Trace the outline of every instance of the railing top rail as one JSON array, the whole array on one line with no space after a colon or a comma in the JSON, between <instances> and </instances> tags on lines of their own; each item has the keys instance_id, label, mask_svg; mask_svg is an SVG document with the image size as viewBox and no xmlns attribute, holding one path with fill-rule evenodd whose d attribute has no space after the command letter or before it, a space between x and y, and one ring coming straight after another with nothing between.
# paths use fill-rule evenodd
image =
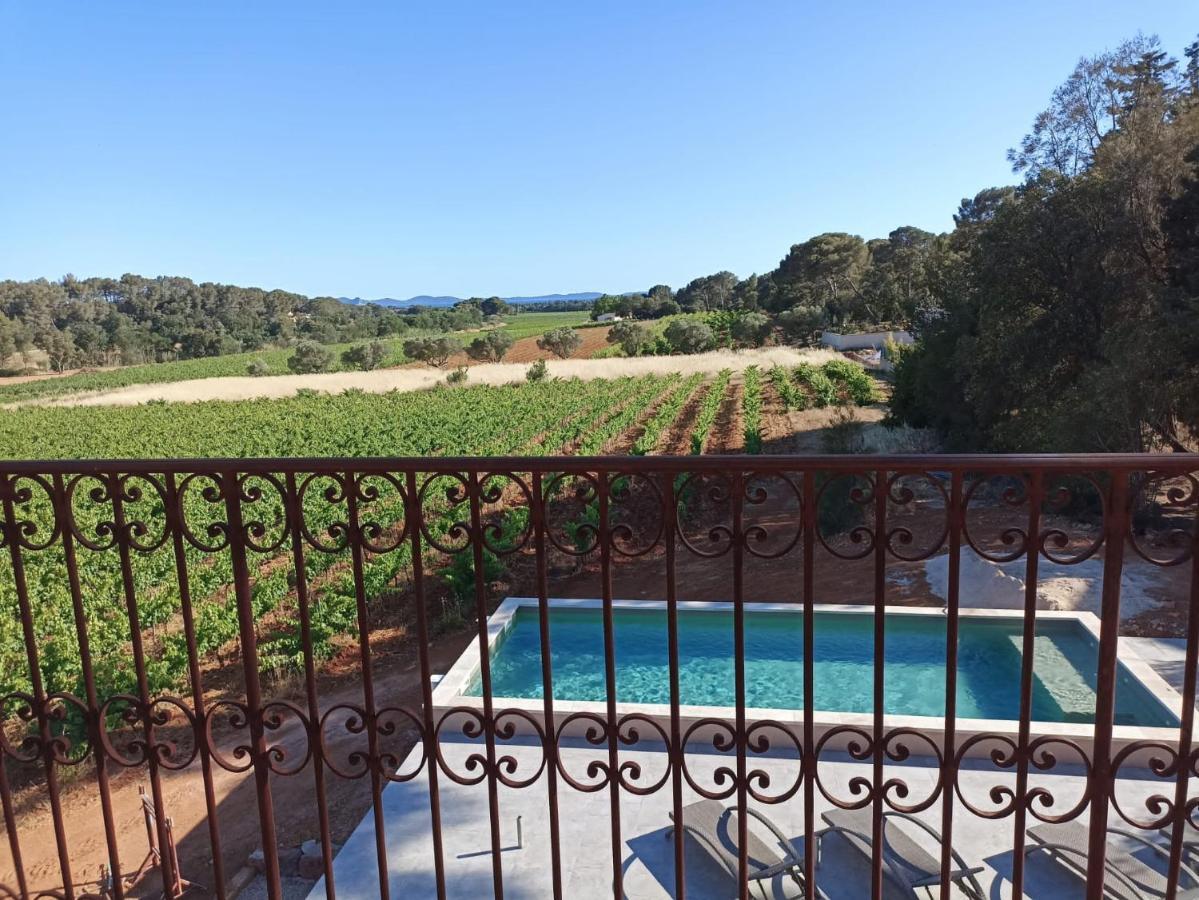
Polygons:
<instances>
[{"instance_id":1,"label":"railing top rail","mask_svg":"<svg viewBox=\"0 0 1199 900\"><path fill-rule=\"evenodd\" d=\"M69 460L0 460L0 474L83 474L139 472L159 473L230 472L245 473L291 471L319 473L350 470L362 473L393 471L447 472L460 470L550 472L618 469L622 472L653 471L689 472L746 469L763 472L814 469L833 471L858 471L876 469L911 471L1021 472L1034 469L1053 472L1140 471L1180 474L1199 470L1199 454L1155 454L1151 453L1091 454L772 455L634 456L558 456L374 457L192 458Z\"/></svg>"}]
</instances>

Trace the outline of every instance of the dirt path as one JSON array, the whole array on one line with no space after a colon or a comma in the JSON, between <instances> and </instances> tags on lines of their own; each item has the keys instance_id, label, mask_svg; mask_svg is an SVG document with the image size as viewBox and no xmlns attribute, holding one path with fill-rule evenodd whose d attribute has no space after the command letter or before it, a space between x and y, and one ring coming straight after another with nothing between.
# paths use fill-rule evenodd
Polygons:
<instances>
[{"instance_id":1,"label":"dirt path","mask_svg":"<svg viewBox=\"0 0 1199 900\"><path fill-rule=\"evenodd\" d=\"M74 395L27 402L45 405L133 405L152 401L183 402L288 397L303 389L337 394L351 388L374 393L428 389L444 382L447 370L421 366L408 366L385 370L256 377L244 376L210 378L151 385L140 385L87 395ZM655 374L679 373L685 376L696 373L714 374L727 367L739 372L751 364L766 368L774 364L794 366L802 362L822 362L835 356L827 351L774 347L747 351L716 351L688 356L549 360L547 366L549 377L590 379ZM524 382L529 362L507 361L471 366L470 384L504 384Z\"/></svg>"},{"instance_id":2,"label":"dirt path","mask_svg":"<svg viewBox=\"0 0 1199 900\"><path fill-rule=\"evenodd\" d=\"M695 418L699 409L708 393L712 390L712 383L708 382L694 392L676 419L662 435L654 451L655 455L688 455L691 451L691 437Z\"/></svg>"},{"instance_id":3,"label":"dirt path","mask_svg":"<svg viewBox=\"0 0 1199 900\"><path fill-rule=\"evenodd\" d=\"M734 378L727 390L719 412L709 434L704 453L708 454L731 453L741 453L744 449L744 431L742 407L743 387L740 378Z\"/></svg>"}]
</instances>

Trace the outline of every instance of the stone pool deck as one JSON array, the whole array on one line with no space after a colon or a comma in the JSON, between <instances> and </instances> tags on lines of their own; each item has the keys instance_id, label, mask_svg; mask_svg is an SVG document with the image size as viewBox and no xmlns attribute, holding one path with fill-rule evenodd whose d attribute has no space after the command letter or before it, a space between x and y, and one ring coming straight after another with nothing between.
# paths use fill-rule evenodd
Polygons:
<instances>
[{"instance_id":1,"label":"stone pool deck","mask_svg":"<svg viewBox=\"0 0 1199 900\"><path fill-rule=\"evenodd\" d=\"M493 896L487 785L463 786L439 777L447 890L449 897L478 899ZM564 897L611 898L612 879L608 791L582 793L558 780ZM546 778L544 772L533 786L519 789L499 788L503 877L507 898L551 897ZM436 897L426 767L411 781L389 785L383 795L392 896ZM652 900L673 896L673 843L667 839L671 798L670 783L644 798L622 791L621 816L625 897ZM1013 819L987 820L974 815L955 799L953 843L971 864L985 866L979 878L991 899L1011 898ZM342 898L378 897L377 864L372 816L367 814L335 860L336 892ZM832 900L854 900L870 894L868 863L842 840L833 836L825 843L816 881ZM736 893L731 878L690 838L685 845L689 897L727 900ZM1045 900L1082 896L1080 882L1044 854L1033 854L1027 867L1025 896ZM870 776L870 766L839 754L825 753L819 771L825 790L840 798L851 798L850 779ZM976 806L988 807L987 792L994 785L1014 785L1013 773L971 760L960 774L962 793ZM1080 767L1065 765L1065 753L1053 776L1032 772L1029 784L1049 787L1065 810L1079 799L1084 784ZM1117 793L1125 810L1141 810L1144 799L1163 790L1164 782L1144 770L1122 770ZM913 757L903 765L888 765L884 777L902 777L910 788L909 800L930 795L938 773L929 760ZM753 804L802 847L802 791L782 804ZM653 784L666 772L662 747L644 741L632 749L621 748L621 760L639 763L645 780ZM781 791L796 778L797 766L794 757L754 757L753 766L772 774L771 792ZM587 761L604 758L606 750L575 742L562 749L563 764L576 779L584 779ZM699 783L711 786L716 768L730 763L730 757L714 753L688 753L688 771ZM533 774L541 763L539 746L509 743L504 750L518 761L517 776ZM443 741L446 763L465 774L467 757L481 749L477 743ZM797 896L794 883L773 884L774 897ZM939 827L941 798L920 817ZM818 791L815 802L817 814L832 806ZM420 762L419 748L404 762L408 772ZM323 881L316 884L310 898L326 897ZM517 849L517 816L522 820L523 846ZM685 803L699 797L685 784Z\"/></svg>"}]
</instances>

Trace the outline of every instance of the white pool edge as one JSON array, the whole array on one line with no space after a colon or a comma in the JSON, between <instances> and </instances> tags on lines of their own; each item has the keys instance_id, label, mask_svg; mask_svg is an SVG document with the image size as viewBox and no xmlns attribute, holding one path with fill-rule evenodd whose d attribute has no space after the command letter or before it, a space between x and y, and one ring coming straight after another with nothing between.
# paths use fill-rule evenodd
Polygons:
<instances>
[{"instance_id":1,"label":"white pool edge","mask_svg":"<svg viewBox=\"0 0 1199 900\"><path fill-rule=\"evenodd\" d=\"M455 709L483 710L484 698L465 694L480 663L479 641L472 641L432 691L435 719ZM1182 696L1146 661L1130 649L1120 648L1118 661L1174 718L1181 718ZM1030 739L1059 738L1077 743L1090 757L1093 749L1094 725L1038 721L1030 722ZM984 734L1018 739L1018 722L1004 719L955 718L955 746L960 748L974 736ZM886 714L884 721L887 730L910 729L926 735L938 750L944 745L944 721L942 717ZM1141 741L1177 742L1178 728L1113 725L1112 755L1130 743ZM489 651L513 621L518 608L539 608L537 597L507 597L487 620L487 638ZM813 710L813 724L817 738L834 728L849 726L869 732L873 730L874 714ZM803 710L746 707L746 721L773 720L798 735L803 731ZM640 715L653 721L669 732L671 705L618 702L617 716ZM682 704L678 709L682 731L703 719L732 720L731 708ZM539 699L493 696L494 711L520 710L544 726L544 702ZM569 717L585 712L605 717L607 708L603 702L554 700L554 717L558 727ZM1075 620L1099 640L1101 620L1089 611L1037 611L1037 620ZM1008 619L1023 622L1023 610L959 608L959 619ZM914 607L885 605L884 614L947 618L945 607ZM735 607L732 602L677 601L679 611L729 612ZM549 598L550 608L603 609L602 599ZM874 616L874 607L866 605L818 604L815 611ZM666 600L612 600L613 609L667 609ZM745 611L800 613L798 604L746 602ZM983 740L972 747L981 756L988 755L993 745Z\"/></svg>"}]
</instances>

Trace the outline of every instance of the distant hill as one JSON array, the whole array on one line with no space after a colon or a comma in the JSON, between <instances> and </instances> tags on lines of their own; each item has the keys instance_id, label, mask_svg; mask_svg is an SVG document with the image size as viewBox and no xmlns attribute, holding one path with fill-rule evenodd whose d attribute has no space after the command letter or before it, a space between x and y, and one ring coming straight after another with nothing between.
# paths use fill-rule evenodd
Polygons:
<instances>
[{"instance_id":1,"label":"distant hill","mask_svg":"<svg viewBox=\"0 0 1199 900\"><path fill-rule=\"evenodd\" d=\"M388 307L423 306L436 308L450 307L464 299L451 296L420 295L405 299L387 298L370 299L339 297L342 302L357 306L373 304ZM505 301L512 304L524 304L564 302L589 302L604 295L600 292L577 292L575 293L559 293L536 296L503 297Z\"/></svg>"}]
</instances>

